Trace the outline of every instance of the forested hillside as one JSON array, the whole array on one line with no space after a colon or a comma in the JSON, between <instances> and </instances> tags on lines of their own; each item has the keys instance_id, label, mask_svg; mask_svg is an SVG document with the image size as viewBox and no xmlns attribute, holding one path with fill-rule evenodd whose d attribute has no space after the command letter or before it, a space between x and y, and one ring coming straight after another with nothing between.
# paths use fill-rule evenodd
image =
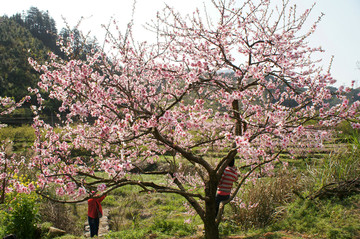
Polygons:
<instances>
[{"instance_id":1,"label":"forested hillside","mask_svg":"<svg viewBox=\"0 0 360 239\"><path fill-rule=\"evenodd\" d=\"M39 62L43 62L47 60L49 50L63 58L65 57L61 52L59 47L56 42L60 36L66 39L69 35L69 29L63 29L58 33L55 21L47 12L41 11L35 7L31 7L26 13L21 14L19 13L12 16L0 16L0 97L11 97L18 101L29 94L28 87L36 87L39 77L39 73L34 70L27 61L30 56ZM10 116L0 118L0 122L11 124L18 124L25 123L32 118L27 104L21 109L16 111ZM84 58L84 52L96 46L96 42L93 40L88 43L82 42L79 31L74 30L77 41L77 50L75 53ZM43 113L51 118L53 106L58 102L48 102L48 109ZM32 97L31 103L36 104L36 98Z\"/></svg>"},{"instance_id":2,"label":"forested hillside","mask_svg":"<svg viewBox=\"0 0 360 239\"><path fill-rule=\"evenodd\" d=\"M35 86L37 81L38 75L28 63L28 57L35 57L40 60L46 60L46 52L49 50L42 41L35 37L33 35L28 28L21 24L20 20L18 15L11 17L2 17L0 27L0 85L0 95L3 96L13 97L18 101L28 93L27 88Z\"/></svg>"}]
</instances>

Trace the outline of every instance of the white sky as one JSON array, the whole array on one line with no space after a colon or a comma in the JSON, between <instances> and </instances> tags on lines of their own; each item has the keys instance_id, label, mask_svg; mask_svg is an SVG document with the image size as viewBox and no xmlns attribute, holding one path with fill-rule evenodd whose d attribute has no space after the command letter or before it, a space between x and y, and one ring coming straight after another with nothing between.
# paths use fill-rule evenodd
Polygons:
<instances>
[{"instance_id":1,"label":"white sky","mask_svg":"<svg viewBox=\"0 0 360 239\"><path fill-rule=\"evenodd\" d=\"M338 81L337 86L342 85L350 86L351 81L356 81L355 87L360 87L360 71L356 66L356 62L360 60L360 33L359 29L360 21L360 0L292 0L291 3L297 4L299 13L306 8L310 8L315 1L316 3L309 22L313 22L317 19L321 12L325 14L316 32L312 37L311 46L321 46L326 52L323 57L324 68L328 68L327 67L333 54L334 59L331 71L332 75ZM32 5L42 11L49 11L49 15L56 20L58 32L64 25L62 16L66 19L70 26L75 26L82 16L86 19L81 24L83 31L91 31L90 35L95 36L101 40L105 32L101 27L101 24L107 24L112 17L125 24L131 19L132 6L133 0L103 0L99 1L89 0L64 0L60 1L42 0L15 0L5 1L3 0L0 9L0 15L6 15L10 16L16 13L26 12ZM173 7L181 12L192 13L196 7L202 8L204 2L209 5L210 0L137 0L135 16L135 25L140 26L154 17L157 11L163 8L164 2ZM146 30L140 30L137 34L145 33ZM281 0L270 0L273 2L281 2ZM241 2L244 0L237 0Z\"/></svg>"}]
</instances>

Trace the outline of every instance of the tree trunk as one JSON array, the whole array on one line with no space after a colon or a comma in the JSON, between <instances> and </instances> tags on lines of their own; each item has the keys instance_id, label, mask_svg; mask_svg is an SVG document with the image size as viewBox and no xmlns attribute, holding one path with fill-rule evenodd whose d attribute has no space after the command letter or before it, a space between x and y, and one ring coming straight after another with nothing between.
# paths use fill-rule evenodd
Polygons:
<instances>
[{"instance_id":1,"label":"tree trunk","mask_svg":"<svg viewBox=\"0 0 360 239\"><path fill-rule=\"evenodd\" d=\"M219 229L217 223L215 221L215 215L214 217L210 216L206 216L205 220L204 220L205 238L206 239L219 239Z\"/></svg>"},{"instance_id":2,"label":"tree trunk","mask_svg":"<svg viewBox=\"0 0 360 239\"><path fill-rule=\"evenodd\" d=\"M215 212L216 212L215 200L211 200L208 202L206 202L206 212L204 220L205 239L219 239L219 232L218 225L216 222L216 216Z\"/></svg>"},{"instance_id":3,"label":"tree trunk","mask_svg":"<svg viewBox=\"0 0 360 239\"><path fill-rule=\"evenodd\" d=\"M219 239L219 232L218 223L216 223L216 206L215 197L217 189L217 185L215 175L213 174L214 175L210 175L210 179L207 185L206 184L205 192L208 198L209 199L205 201L205 217L203 218L205 234L205 239Z\"/></svg>"}]
</instances>

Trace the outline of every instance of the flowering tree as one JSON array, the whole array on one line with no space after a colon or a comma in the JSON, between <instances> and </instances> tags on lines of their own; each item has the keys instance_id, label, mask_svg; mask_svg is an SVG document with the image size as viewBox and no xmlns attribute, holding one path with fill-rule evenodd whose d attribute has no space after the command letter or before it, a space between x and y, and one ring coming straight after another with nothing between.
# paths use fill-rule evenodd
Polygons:
<instances>
[{"instance_id":1,"label":"flowering tree","mask_svg":"<svg viewBox=\"0 0 360 239\"><path fill-rule=\"evenodd\" d=\"M6 139L1 141L0 150L0 204L5 203L5 195L10 192L14 191L21 192L29 192L35 189L33 184L29 185L25 185L14 177L19 172L19 168L24 167L24 157L18 160L16 154L12 153L12 143L10 139ZM29 100L29 97L25 97L24 99L17 103L12 99L8 97L0 97L0 115L5 115L9 114L19 107L27 100ZM0 129L7 126L4 124L0 124Z\"/></svg>"},{"instance_id":2,"label":"flowering tree","mask_svg":"<svg viewBox=\"0 0 360 239\"><path fill-rule=\"evenodd\" d=\"M59 110L66 115L62 125L57 125L56 129L36 117L34 125L38 138L34 146L37 155L32 159L30 166L38 170L38 191L44 194L54 187L58 196L73 196L73 202L84 200L95 191L105 193L125 185L136 185L149 192L174 193L183 196L205 223L205 238L219 238L218 226L220 221L215 214L215 197L218 183L227 164L236 157L236 163L242 174L231 196L231 200L244 184L257 176L261 167L262 173L272 173L281 152L289 152L298 147L308 148L321 147L323 142L329 135L326 129L346 119L355 119L359 106L358 102L350 105L340 89L337 96L343 103L331 107L327 102L332 96L327 87L335 82L328 72L324 72L310 56L322 49L309 47L306 40L316 29L318 21L304 34L303 25L311 10L296 16L296 7L285 3L276 11L272 11L268 0L246 1L239 6L235 1L214 0L213 4L218 14L218 18L211 18L196 10L192 16L183 17L170 7L166 7L149 26L157 35L157 44L137 43L133 37L131 23L125 34L113 35L109 32L107 41L112 48L111 55L99 50L90 52L85 60L72 59L64 61L52 54L50 62L40 65L30 58L34 68L42 72L38 89L34 89L40 104L43 100L41 91L61 101L62 105ZM160 184L135 175L140 173L156 175L170 179ZM163 165L155 170L144 171L144 165L159 161ZM70 43L62 48L70 57L72 51ZM212 157L214 151L222 155L219 159Z\"/></svg>"}]
</instances>

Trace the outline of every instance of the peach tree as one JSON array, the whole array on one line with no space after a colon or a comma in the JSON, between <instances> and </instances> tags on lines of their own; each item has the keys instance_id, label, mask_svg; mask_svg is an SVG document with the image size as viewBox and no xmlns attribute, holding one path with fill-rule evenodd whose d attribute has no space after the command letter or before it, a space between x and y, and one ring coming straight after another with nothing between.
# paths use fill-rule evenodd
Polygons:
<instances>
[{"instance_id":1,"label":"peach tree","mask_svg":"<svg viewBox=\"0 0 360 239\"><path fill-rule=\"evenodd\" d=\"M344 93L347 89L340 89L335 95L327 88L336 82L319 60L313 58L314 53L322 53L322 48L309 46L308 39L316 29L320 19L305 30L305 22L310 13L309 9L298 15L295 7L286 2L275 8L269 0L249 1L214 0L212 9L217 14L204 14L208 11L195 10L193 15L183 16L167 5L147 27L156 34L156 42L139 42L135 39L131 22L124 34L119 30L116 35L108 28L106 42L109 50L95 49L88 53L84 61L72 57L71 36L62 47L67 56L66 61L51 53L51 61L40 65L32 58L29 62L42 73L38 86L33 92L37 94L39 105L35 110L40 112L43 108L44 96L61 101L60 115L62 122L55 127L41 120L40 114L33 120L37 136L34 148L36 154L31 160L30 167L37 170L37 191L45 195L54 189L57 198L61 197L74 202L85 200L94 193L106 193L126 185L139 186L142 191L179 194L184 197L204 222L206 238L219 238L220 217L215 216L215 198L218 182L227 164L234 158L241 173L230 199L235 197L240 188L258 177L259 172L272 174L280 154L298 148L322 147L322 142L331 136L329 130L344 120L352 120L354 127L358 127L356 120L359 103L350 104ZM155 175L164 179L162 184L146 179L145 174ZM340 104L329 105L331 97L338 97ZM159 167L146 170L147 165L156 163ZM221 156L214 157L214 152ZM119 29L114 21L115 29Z\"/></svg>"},{"instance_id":2,"label":"peach tree","mask_svg":"<svg viewBox=\"0 0 360 239\"><path fill-rule=\"evenodd\" d=\"M5 203L5 195L14 191L21 193L23 192L28 193L36 188L31 182L30 184L24 185L22 181L18 179L20 169L25 166L25 161L24 156L20 156L13 152L12 148L13 142L9 139L2 139L0 142L0 204ZM0 97L0 116L5 116L10 114L17 108L23 105L24 102L31 98L27 96L20 101L15 103L14 99L7 97ZM5 124L0 124L0 129L8 126Z\"/></svg>"}]
</instances>

